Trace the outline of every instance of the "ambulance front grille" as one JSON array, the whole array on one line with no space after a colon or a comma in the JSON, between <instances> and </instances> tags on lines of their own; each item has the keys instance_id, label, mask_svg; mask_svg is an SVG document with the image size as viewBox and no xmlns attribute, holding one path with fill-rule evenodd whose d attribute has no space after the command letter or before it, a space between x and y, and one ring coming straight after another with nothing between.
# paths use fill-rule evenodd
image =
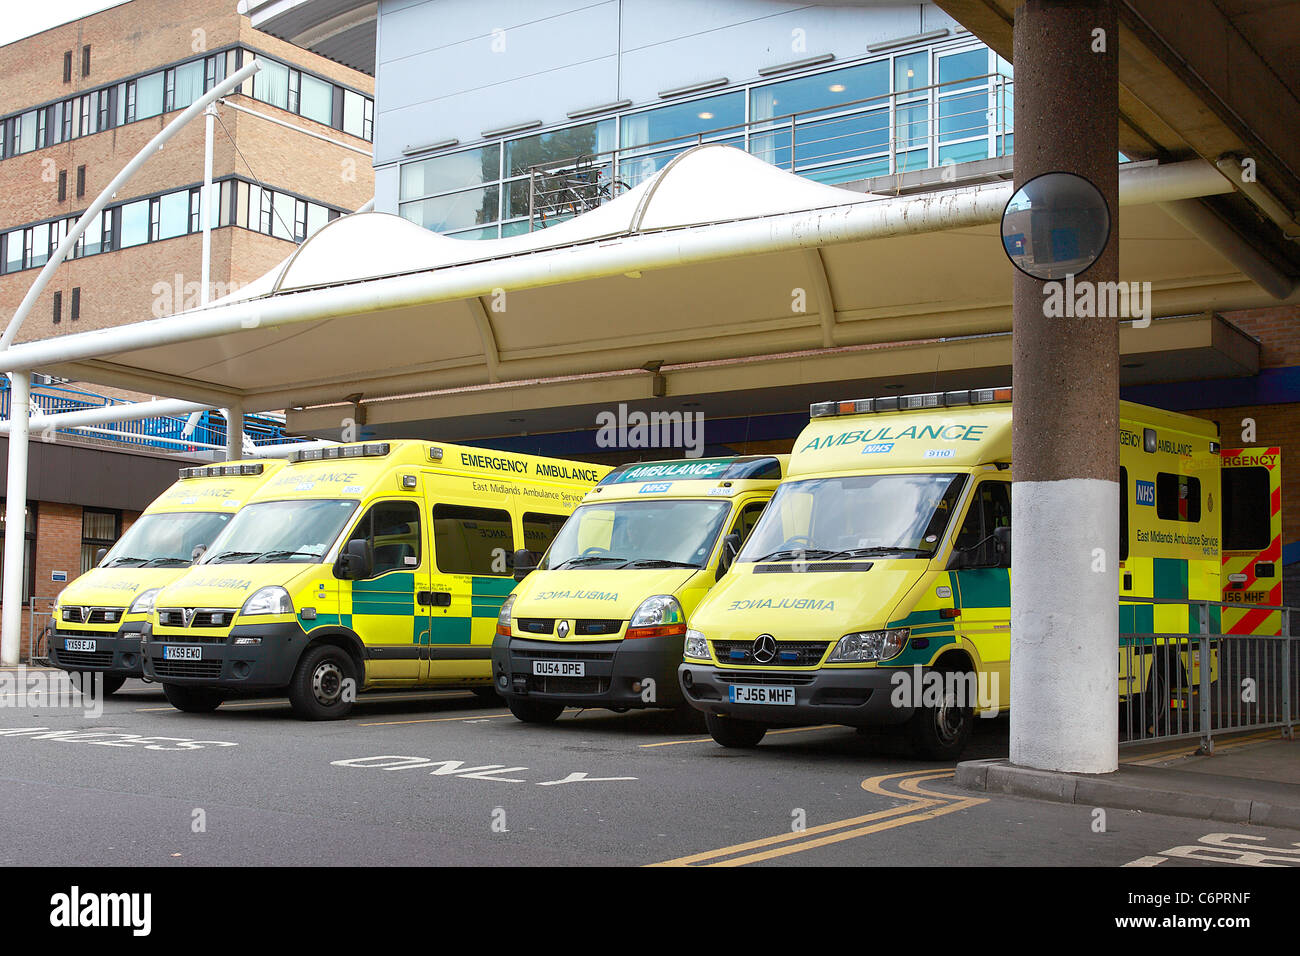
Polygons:
<instances>
[{"instance_id":1,"label":"ambulance front grille","mask_svg":"<svg viewBox=\"0 0 1300 956\"><path fill-rule=\"evenodd\" d=\"M553 633L556 619L522 618L517 618L515 623L519 630L531 634L549 634Z\"/></svg>"},{"instance_id":2,"label":"ambulance front grille","mask_svg":"<svg viewBox=\"0 0 1300 956\"><path fill-rule=\"evenodd\" d=\"M712 641L714 651L719 663L746 666L814 666L821 662L828 646L828 642L777 642L777 659L760 663L753 659L753 641Z\"/></svg>"},{"instance_id":3,"label":"ambulance front grille","mask_svg":"<svg viewBox=\"0 0 1300 956\"><path fill-rule=\"evenodd\" d=\"M96 651L92 652L60 650L58 652L59 662L66 666L107 667L113 665L113 651Z\"/></svg>"},{"instance_id":4,"label":"ambulance front grille","mask_svg":"<svg viewBox=\"0 0 1300 956\"><path fill-rule=\"evenodd\" d=\"M158 612L160 626L183 628L187 626L197 628L226 627L230 625L236 612L232 609L222 609L202 608L198 609L172 608L161 608ZM185 618L187 610L192 616L190 623L186 625Z\"/></svg>"},{"instance_id":5,"label":"ambulance front grille","mask_svg":"<svg viewBox=\"0 0 1300 956\"><path fill-rule=\"evenodd\" d=\"M155 659L152 664L158 677L173 677L217 679L221 676L222 660L206 661L178 661Z\"/></svg>"},{"instance_id":6,"label":"ambulance front grille","mask_svg":"<svg viewBox=\"0 0 1300 956\"><path fill-rule=\"evenodd\" d=\"M530 676L528 680L528 688L531 693L575 695L597 695L606 693L609 689L610 677L556 677Z\"/></svg>"},{"instance_id":7,"label":"ambulance front grille","mask_svg":"<svg viewBox=\"0 0 1300 956\"><path fill-rule=\"evenodd\" d=\"M752 672L747 670L735 672L715 671L714 678L721 683L728 684L736 683L747 684L757 684L777 686L794 686L810 684L816 679L816 675L809 673L772 673Z\"/></svg>"}]
</instances>

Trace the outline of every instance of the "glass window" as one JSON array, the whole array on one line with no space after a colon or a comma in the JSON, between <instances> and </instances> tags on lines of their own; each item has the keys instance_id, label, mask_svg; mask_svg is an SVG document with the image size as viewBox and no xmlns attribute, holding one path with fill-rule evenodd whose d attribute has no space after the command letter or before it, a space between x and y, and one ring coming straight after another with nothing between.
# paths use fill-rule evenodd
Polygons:
<instances>
[{"instance_id":1,"label":"glass window","mask_svg":"<svg viewBox=\"0 0 1300 956\"><path fill-rule=\"evenodd\" d=\"M203 560L202 564L311 563L320 560L336 540L358 505L356 500L326 499L299 499L253 503L242 508L212 544Z\"/></svg>"},{"instance_id":2,"label":"glass window","mask_svg":"<svg viewBox=\"0 0 1300 956\"><path fill-rule=\"evenodd\" d=\"M921 89L929 85L929 50L923 50L897 56L894 61L894 91L901 94Z\"/></svg>"},{"instance_id":3,"label":"glass window","mask_svg":"<svg viewBox=\"0 0 1300 956\"><path fill-rule=\"evenodd\" d=\"M198 60L176 67L174 71L174 92L171 107L178 110L189 106L202 95L204 88L204 60Z\"/></svg>"},{"instance_id":4,"label":"glass window","mask_svg":"<svg viewBox=\"0 0 1300 956\"><path fill-rule=\"evenodd\" d=\"M90 255L99 253L102 249L102 240L104 220L103 214L94 217L78 241L78 255Z\"/></svg>"},{"instance_id":5,"label":"glass window","mask_svg":"<svg viewBox=\"0 0 1300 956\"><path fill-rule=\"evenodd\" d=\"M18 128L16 135L17 141L17 152L22 153L33 151L36 147L37 119L35 110L23 114L17 118Z\"/></svg>"},{"instance_id":6,"label":"glass window","mask_svg":"<svg viewBox=\"0 0 1300 956\"><path fill-rule=\"evenodd\" d=\"M357 137L364 137L365 130L364 115L364 97L351 90L343 89L343 131Z\"/></svg>"},{"instance_id":7,"label":"glass window","mask_svg":"<svg viewBox=\"0 0 1300 956\"><path fill-rule=\"evenodd\" d=\"M178 513L146 514L135 521L105 557L102 567L182 567L190 564L194 549L199 546L207 547L216 537L233 515L225 513L199 513Z\"/></svg>"},{"instance_id":8,"label":"glass window","mask_svg":"<svg viewBox=\"0 0 1300 956\"><path fill-rule=\"evenodd\" d=\"M296 202L295 197L282 193L272 193L273 212L271 227L271 235L277 238L291 240L295 239Z\"/></svg>"},{"instance_id":9,"label":"glass window","mask_svg":"<svg viewBox=\"0 0 1300 956\"><path fill-rule=\"evenodd\" d=\"M413 199L494 181L499 178L500 144L493 144L480 148L453 153L405 164L401 168L400 199Z\"/></svg>"},{"instance_id":10,"label":"glass window","mask_svg":"<svg viewBox=\"0 0 1300 956\"><path fill-rule=\"evenodd\" d=\"M5 273L20 271L23 267L24 243L24 230L14 230L6 234Z\"/></svg>"},{"instance_id":11,"label":"glass window","mask_svg":"<svg viewBox=\"0 0 1300 956\"><path fill-rule=\"evenodd\" d=\"M491 225L486 227L444 234L450 237L465 240L474 240L493 239L498 238L498 233L499 227L496 225ZM524 222L525 228L528 223Z\"/></svg>"},{"instance_id":12,"label":"glass window","mask_svg":"<svg viewBox=\"0 0 1300 956\"><path fill-rule=\"evenodd\" d=\"M988 107L989 96L984 90L975 93L944 97L940 98L938 105L939 121L939 137L941 142L945 142L977 136L986 138L989 124Z\"/></svg>"},{"instance_id":13,"label":"glass window","mask_svg":"<svg viewBox=\"0 0 1300 956\"><path fill-rule=\"evenodd\" d=\"M545 563L547 568L665 566L704 567L731 510L728 501L668 499L585 504L579 507L553 542Z\"/></svg>"},{"instance_id":14,"label":"glass window","mask_svg":"<svg viewBox=\"0 0 1300 956\"><path fill-rule=\"evenodd\" d=\"M614 120L604 120L512 140L506 144L506 177L527 174L529 166L587 156L614 149Z\"/></svg>"},{"instance_id":15,"label":"glass window","mask_svg":"<svg viewBox=\"0 0 1300 956\"><path fill-rule=\"evenodd\" d=\"M161 71L137 79L134 83L135 90L134 101L135 108L134 119L139 120L158 115L163 112L164 75Z\"/></svg>"},{"instance_id":16,"label":"glass window","mask_svg":"<svg viewBox=\"0 0 1300 956\"><path fill-rule=\"evenodd\" d=\"M399 213L404 217L436 232L445 232L495 221L498 217L498 203L499 187L495 185L489 187L474 189L435 198L400 204Z\"/></svg>"},{"instance_id":17,"label":"glass window","mask_svg":"<svg viewBox=\"0 0 1300 956\"><path fill-rule=\"evenodd\" d=\"M310 236L327 223L329 210L324 206L314 203L306 203L306 236Z\"/></svg>"},{"instance_id":18,"label":"glass window","mask_svg":"<svg viewBox=\"0 0 1300 956\"><path fill-rule=\"evenodd\" d=\"M1268 468L1223 468L1223 551L1262 551L1273 542L1272 511L1273 492L1269 483Z\"/></svg>"},{"instance_id":19,"label":"glass window","mask_svg":"<svg viewBox=\"0 0 1300 956\"><path fill-rule=\"evenodd\" d=\"M513 535L509 513L503 510L488 509L439 504L433 507L434 542L437 567L441 572L500 576L510 574L504 558L515 550Z\"/></svg>"},{"instance_id":20,"label":"glass window","mask_svg":"<svg viewBox=\"0 0 1300 956\"><path fill-rule=\"evenodd\" d=\"M745 107L744 93L738 91L622 116L622 147L627 148L674 139L743 122Z\"/></svg>"},{"instance_id":21,"label":"glass window","mask_svg":"<svg viewBox=\"0 0 1300 956\"><path fill-rule=\"evenodd\" d=\"M985 481L978 486L964 522L954 542L954 549L963 550L974 548L990 536L997 527L1010 527L1011 519L1010 483L1003 481Z\"/></svg>"},{"instance_id":22,"label":"glass window","mask_svg":"<svg viewBox=\"0 0 1300 956\"><path fill-rule=\"evenodd\" d=\"M767 501L755 502L746 505L736 519L729 533L738 534L741 538L742 544L747 539L766 507Z\"/></svg>"},{"instance_id":23,"label":"glass window","mask_svg":"<svg viewBox=\"0 0 1300 956\"><path fill-rule=\"evenodd\" d=\"M785 81L751 90L751 120L761 120L879 96L886 96L889 92L889 61L882 60L845 69Z\"/></svg>"},{"instance_id":24,"label":"glass window","mask_svg":"<svg viewBox=\"0 0 1300 956\"><path fill-rule=\"evenodd\" d=\"M121 512L83 509L83 522L81 552L81 572L84 573L97 566L96 555L100 548L112 548L120 534Z\"/></svg>"},{"instance_id":25,"label":"glass window","mask_svg":"<svg viewBox=\"0 0 1300 956\"><path fill-rule=\"evenodd\" d=\"M150 200L141 200L121 206L119 210L120 222L120 241L119 248L125 248L149 242L150 222Z\"/></svg>"},{"instance_id":26,"label":"glass window","mask_svg":"<svg viewBox=\"0 0 1300 956\"><path fill-rule=\"evenodd\" d=\"M1164 520L1187 522L1199 522L1201 513L1201 494L1200 479L1190 476L1167 473L1157 473L1156 487L1157 515L1159 519Z\"/></svg>"},{"instance_id":27,"label":"glass window","mask_svg":"<svg viewBox=\"0 0 1300 956\"><path fill-rule=\"evenodd\" d=\"M300 106L300 115L328 126L332 125L333 109L333 88L331 84L304 73L301 77Z\"/></svg>"},{"instance_id":28,"label":"glass window","mask_svg":"<svg viewBox=\"0 0 1300 956\"><path fill-rule=\"evenodd\" d=\"M289 67L275 61L262 58L263 67L254 77L254 98L282 109L288 109Z\"/></svg>"},{"instance_id":29,"label":"glass window","mask_svg":"<svg viewBox=\"0 0 1300 956\"><path fill-rule=\"evenodd\" d=\"M939 56L938 61L938 80L943 92L985 85L988 81L985 77L988 72L988 49L979 48L954 54Z\"/></svg>"},{"instance_id":30,"label":"glass window","mask_svg":"<svg viewBox=\"0 0 1300 956\"><path fill-rule=\"evenodd\" d=\"M546 551L567 520L566 516L535 513L525 513L522 520L524 536L524 547L540 555Z\"/></svg>"},{"instance_id":31,"label":"glass window","mask_svg":"<svg viewBox=\"0 0 1300 956\"><path fill-rule=\"evenodd\" d=\"M376 504L360 519L349 537L349 541L357 540L366 541L373 560L372 578L391 571L410 570L419 567L421 559L420 509L416 503L409 501L390 501Z\"/></svg>"},{"instance_id":32,"label":"glass window","mask_svg":"<svg viewBox=\"0 0 1300 956\"><path fill-rule=\"evenodd\" d=\"M159 222L158 239L165 239L187 234L189 230L189 209L190 205L189 190L167 194L159 198Z\"/></svg>"},{"instance_id":33,"label":"glass window","mask_svg":"<svg viewBox=\"0 0 1300 956\"><path fill-rule=\"evenodd\" d=\"M32 227L27 231L30 237L30 244L29 257L26 264L29 268L43 265L49 260L50 244L50 227L48 223L43 223Z\"/></svg>"}]
</instances>

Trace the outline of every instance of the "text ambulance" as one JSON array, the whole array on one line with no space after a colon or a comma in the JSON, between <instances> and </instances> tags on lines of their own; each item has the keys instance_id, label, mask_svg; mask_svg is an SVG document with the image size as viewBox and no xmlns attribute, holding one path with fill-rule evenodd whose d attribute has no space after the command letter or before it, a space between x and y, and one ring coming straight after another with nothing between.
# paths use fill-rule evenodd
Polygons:
<instances>
[{"instance_id":1,"label":"text ambulance","mask_svg":"<svg viewBox=\"0 0 1300 956\"><path fill-rule=\"evenodd\" d=\"M725 746L754 746L769 725L837 723L861 727L904 723L919 752L946 760L962 752L976 713L993 713L1009 707L1011 460L1011 389L988 389L814 404L811 422L796 441L787 477L729 572L691 614L680 678L689 703L706 713L711 735ZM1197 632L1198 608L1149 601L1219 600L1222 524L1240 505L1223 494L1217 427L1208 421L1123 402L1120 411L1121 509L1120 630L1129 634ZM1120 694L1168 698L1167 689L1152 686L1157 641L1133 639L1119 656ZM1181 652L1182 687L1199 681L1197 658ZM1218 613L1211 613L1210 633L1221 633Z\"/></svg>"},{"instance_id":2,"label":"text ambulance","mask_svg":"<svg viewBox=\"0 0 1300 956\"><path fill-rule=\"evenodd\" d=\"M145 644L145 675L162 682L169 702L185 711L208 711L239 692L286 689L295 714L308 719L333 719L348 713L359 689L453 684L491 695L490 648L501 603L515 584L511 569L517 546L542 552L584 494L609 471L608 467L444 444L401 441L342 445L293 453L287 466L254 495L196 566L158 596Z\"/></svg>"},{"instance_id":3,"label":"text ambulance","mask_svg":"<svg viewBox=\"0 0 1300 956\"><path fill-rule=\"evenodd\" d=\"M128 677L143 677L140 632L152 612L155 595L192 565L198 549L207 548L251 494L285 464L282 460L267 460L181 468L179 480L155 500L93 568L62 590L52 611L49 650L50 663L65 670L100 673L104 694L114 693Z\"/></svg>"},{"instance_id":4,"label":"text ambulance","mask_svg":"<svg viewBox=\"0 0 1300 956\"><path fill-rule=\"evenodd\" d=\"M607 475L566 522L536 571L531 572L502 606L492 657L496 687L518 719L528 722L553 722L566 706L613 708L684 707L676 676L689 614L726 570L778 485L785 455L635 463L622 466Z\"/></svg>"}]
</instances>

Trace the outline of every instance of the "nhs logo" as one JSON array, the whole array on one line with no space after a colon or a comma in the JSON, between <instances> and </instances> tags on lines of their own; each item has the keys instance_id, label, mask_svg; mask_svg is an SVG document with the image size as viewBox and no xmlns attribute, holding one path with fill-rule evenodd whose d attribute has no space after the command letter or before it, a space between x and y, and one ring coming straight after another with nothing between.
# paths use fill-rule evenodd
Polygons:
<instances>
[{"instance_id":1,"label":"nhs logo","mask_svg":"<svg viewBox=\"0 0 1300 956\"><path fill-rule=\"evenodd\" d=\"M862 449L861 454L877 454L890 452L894 447L895 442L882 442L880 443L872 443L864 444Z\"/></svg>"},{"instance_id":2,"label":"nhs logo","mask_svg":"<svg viewBox=\"0 0 1300 956\"><path fill-rule=\"evenodd\" d=\"M1156 498L1155 491L1155 485L1153 482L1137 480L1136 485L1135 500L1138 505L1150 506L1154 506Z\"/></svg>"}]
</instances>

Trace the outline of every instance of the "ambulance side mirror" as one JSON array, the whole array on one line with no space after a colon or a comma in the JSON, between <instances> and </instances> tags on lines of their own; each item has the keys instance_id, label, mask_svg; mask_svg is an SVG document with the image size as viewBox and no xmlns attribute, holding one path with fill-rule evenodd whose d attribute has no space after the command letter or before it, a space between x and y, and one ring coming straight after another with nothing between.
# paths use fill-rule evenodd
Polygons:
<instances>
[{"instance_id":1,"label":"ambulance side mirror","mask_svg":"<svg viewBox=\"0 0 1300 956\"><path fill-rule=\"evenodd\" d=\"M538 560L534 553L527 549L517 549L513 555L513 561L514 577L516 581L521 581L530 573L536 569Z\"/></svg>"},{"instance_id":2,"label":"ambulance side mirror","mask_svg":"<svg viewBox=\"0 0 1300 956\"><path fill-rule=\"evenodd\" d=\"M1009 526L994 528L993 541L997 559L996 566L1009 568L1011 564L1011 530Z\"/></svg>"},{"instance_id":3,"label":"ambulance side mirror","mask_svg":"<svg viewBox=\"0 0 1300 956\"><path fill-rule=\"evenodd\" d=\"M106 555L108 550L107 548L101 547L95 552L95 562L97 566L103 560Z\"/></svg>"},{"instance_id":4,"label":"ambulance side mirror","mask_svg":"<svg viewBox=\"0 0 1300 956\"><path fill-rule=\"evenodd\" d=\"M741 536L735 532L724 536L722 551L719 558L716 579L720 579L727 571L733 563L739 552L742 542Z\"/></svg>"},{"instance_id":5,"label":"ambulance side mirror","mask_svg":"<svg viewBox=\"0 0 1300 956\"><path fill-rule=\"evenodd\" d=\"M373 565L367 541L363 539L354 539L347 542L335 563L334 572L336 577L349 580L363 579L369 577L373 569Z\"/></svg>"}]
</instances>

